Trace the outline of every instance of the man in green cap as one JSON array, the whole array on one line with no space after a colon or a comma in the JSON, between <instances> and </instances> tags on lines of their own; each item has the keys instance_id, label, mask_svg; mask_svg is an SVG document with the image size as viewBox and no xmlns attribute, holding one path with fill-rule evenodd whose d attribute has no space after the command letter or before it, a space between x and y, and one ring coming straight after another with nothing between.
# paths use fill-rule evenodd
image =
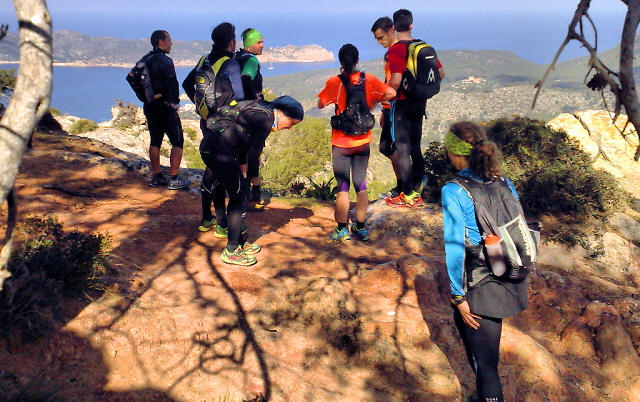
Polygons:
<instances>
[{"instance_id":1,"label":"man in green cap","mask_svg":"<svg viewBox=\"0 0 640 402\"><path fill-rule=\"evenodd\" d=\"M242 70L242 80L245 97L244 100L257 99L263 99L262 91L263 87L263 81L260 69L260 63L256 56L262 54L264 46L263 36L255 28L247 28L241 35L243 42L243 48L236 52L235 56L235 60L239 63Z\"/></svg>"},{"instance_id":2,"label":"man in green cap","mask_svg":"<svg viewBox=\"0 0 640 402\"><path fill-rule=\"evenodd\" d=\"M247 28L241 35L243 42L243 48L236 52L234 58L239 64L242 70L242 81L245 100L255 99L262 100L264 99L262 92L263 88L263 79L260 70L260 64L257 55L261 55L264 47L264 42L262 34L253 28ZM248 174L251 184L250 210L261 211L264 209L265 203L261 196L261 192L259 172L259 157L260 153L256 150L250 149L248 155Z\"/></svg>"}]
</instances>

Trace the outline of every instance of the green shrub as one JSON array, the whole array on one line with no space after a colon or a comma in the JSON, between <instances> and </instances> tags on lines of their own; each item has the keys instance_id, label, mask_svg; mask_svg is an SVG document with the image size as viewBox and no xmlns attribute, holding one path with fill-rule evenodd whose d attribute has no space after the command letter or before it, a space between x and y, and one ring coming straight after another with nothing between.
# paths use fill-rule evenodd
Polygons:
<instances>
[{"instance_id":1,"label":"green shrub","mask_svg":"<svg viewBox=\"0 0 640 402\"><path fill-rule=\"evenodd\" d=\"M15 74L15 68L11 68L8 70L0 70L0 87L3 92L6 90L13 89L15 85L17 78Z\"/></svg>"},{"instance_id":2,"label":"green shrub","mask_svg":"<svg viewBox=\"0 0 640 402\"><path fill-rule=\"evenodd\" d=\"M52 116L61 116L61 113L59 109L50 107L49 109L48 109Z\"/></svg>"},{"instance_id":3,"label":"green shrub","mask_svg":"<svg viewBox=\"0 0 640 402\"><path fill-rule=\"evenodd\" d=\"M72 125L68 134L75 135L96 130L98 126L95 122L85 119L79 119Z\"/></svg>"},{"instance_id":4,"label":"green shrub","mask_svg":"<svg viewBox=\"0 0 640 402\"><path fill-rule=\"evenodd\" d=\"M335 177L331 177L330 179L326 180L318 180L318 184L309 176L309 180L312 187L306 190L304 196L308 198L314 198L326 201L330 200L334 200L338 192L338 187L331 183L335 181Z\"/></svg>"},{"instance_id":5,"label":"green shrub","mask_svg":"<svg viewBox=\"0 0 640 402\"><path fill-rule=\"evenodd\" d=\"M619 186L617 180L607 172L595 169L589 156L581 150L578 143L569 137L566 132L550 128L542 121L519 117L510 119L502 118L488 122L485 127L489 138L499 144L503 154L505 175L512 179L521 198L524 210L531 216L548 215L563 215L575 218L588 218L605 219L626 204L627 196Z\"/></svg>"},{"instance_id":6,"label":"green shrub","mask_svg":"<svg viewBox=\"0 0 640 402\"><path fill-rule=\"evenodd\" d=\"M186 162L188 168L202 169L203 170L207 167L202 160L198 147L193 144L189 142L184 142L183 147L183 158Z\"/></svg>"},{"instance_id":7,"label":"green shrub","mask_svg":"<svg viewBox=\"0 0 640 402\"><path fill-rule=\"evenodd\" d=\"M444 145L440 142L435 141L431 142L424 155L425 159L425 166L429 177L428 188L427 186L428 198L424 201L435 202L440 202L440 192L443 186L450 180L454 178L457 172L449 160Z\"/></svg>"},{"instance_id":8,"label":"green shrub","mask_svg":"<svg viewBox=\"0 0 640 402\"><path fill-rule=\"evenodd\" d=\"M84 234L77 231L65 233L61 224L54 218L30 217L18 227L24 238L24 242L12 251L7 267L12 276L6 282L0 294L0 326L5 332L14 328L23 339L37 339L46 335L53 326L55 317L60 315L59 307L61 300L66 297L77 297L87 293L92 289L101 289L107 276L112 274L108 259L109 235Z\"/></svg>"},{"instance_id":9,"label":"green shrub","mask_svg":"<svg viewBox=\"0 0 640 402\"><path fill-rule=\"evenodd\" d=\"M578 144L563 131L550 128L542 121L519 117L496 119L483 124L489 138L497 143L503 154L504 175L512 180L520 197L523 208L528 217L555 216L559 224L545 231L545 238L573 246L577 245L588 246L590 237L595 236L596 240L601 239L603 228L602 222L607 220L611 214L626 205L627 195L619 186L615 178L605 171L594 169L588 155L580 149ZM446 152L442 143L432 143L425 155L428 170L433 176L429 195L432 201L439 201L441 187L456 174L446 156ZM593 253L601 253L601 245L597 245Z\"/></svg>"},{"instance_id":10,"label":"green shrub","mask_svg":"<svg viewBox=\"0 0 640 402\"><path fill-rule=\"evenodd\" d=\"M190 140L195 144L197 140L197 131L190 127L185 127L183 130L187 135Z\"/></svg>"},{"instance_id":11,"label":"green shrub","mask_svg":"<svg viewBox=\"0 0 640 402\"><path fill-rule=\"evenodd\" d=\"M290 130L284 130L272 133L268 140L263 155L264 165L261 169L261 173L265 187L269 187L276 192L287 193L290 185L297 177L312 177L315 173L324 171L326 166L331 160L331 132L328 119L306 117L303 122L295 126Z\"/></svg>"}]
</instances>

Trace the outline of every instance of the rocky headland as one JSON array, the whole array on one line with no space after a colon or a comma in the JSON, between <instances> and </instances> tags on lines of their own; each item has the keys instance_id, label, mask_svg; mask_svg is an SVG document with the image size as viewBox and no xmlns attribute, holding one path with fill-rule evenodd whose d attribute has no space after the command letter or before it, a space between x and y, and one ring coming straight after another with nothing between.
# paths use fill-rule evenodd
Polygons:
<instances>
[{"instance_id":1,"label":"rocky headland","mask_svg":"<svg viewBox=\"0 0 640 402\"><path fill-rule=\"evenodd\" d=\"M121 39L106 37L94 37L67 30L60 30L53 33L54 52L53 57L54 65L62 66L87 67L130 67L150 50L149 39ZM276 63L281 62L312 62L333 61L334 57L331 52L317 45L311 44L307 46L266 47L260 60L264 62ZM174 40L171 56L176 66L192 66L196 64L201 56L210 52L211 48L211 42L205 41L186 41ZM18 35L8 32L0 48L0 63L19 63L19 50Z\"/></svg>"}]
</instances>

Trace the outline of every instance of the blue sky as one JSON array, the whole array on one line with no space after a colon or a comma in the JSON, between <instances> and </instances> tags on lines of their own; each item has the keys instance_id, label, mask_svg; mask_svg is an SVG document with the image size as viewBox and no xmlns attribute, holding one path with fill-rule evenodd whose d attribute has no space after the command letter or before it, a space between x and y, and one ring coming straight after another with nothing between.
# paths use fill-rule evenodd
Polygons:
<instances>
[{"instance_id":1,"label":"blue sky","mask_svg":"<svg viewBox=\"0 0 640 402\"><path fill-rule=\"evenodd\" d=\"M297 10L309 13L324 11L329 9L343 11L356 11L364 7L383 13L391 9L405 8L415 11L427 11L437 9L452 9L482 10L487 9L520 10L569 11L574 10L579 0L541 0L525 1L503 0L451 0L443 2L417 0L388 2L376 0L370 1L363 0L357 1L316 0L312 1L296 0L245 0L238 3L252 10L267 10L276 11L280 13ZM107 1L85 0L48 0L47 4L52 12L63 10L71 10L82 13L108 13L131 12L141 9L148 9L152 3L154 8L161 12L170 12L181 11L188 7L209 10L208 15L215 14L215 11L227 13L231 3L227 1L195 0L178 1L172 0L111 0ZM616 5L622 5L620 0L594 0L591 7L595 10L605 10ZM4 14L5 8L13 10L13 2L9 0L2 0L0 9Z\"/></svg>"},{"instance_id":2,"label":"blue sky","mask_svg":"<svg viewBox=\"0 0 640 402\"><path fill-rule=\"evenodd\" d=\"M414 35L430 42L438 49L500 49L509 50L538 63L549 62L566 34L566 27L572 17L579 0L453 0L444 1L402 0L393 2L373 0L338 1L330 0L245 0L239 1L188 0L47 0L53 20L53 30L69 29L93 36L108 36L125 39L147 38L154 29L167 29L175 40L208 40L211 28L221 22L228 21L236 25L238 33L247 27L255 27L265 34L265 46L304 45L315 43L336 52L340 45L349 42L363 49L372 47L371 25L377 17L391 15L396 9L407 8L414 13ZM600 49L606 50L619 43L620 29L626 9L621 0L592 0L591 13L599 29ZM11 32L17 32L15 9L11 0L0 0L0 22L9 22ZM370 49L363 59L381 56L379 49ZM566 56L577 57L577 47ZM243 8L230 8L236 3Z\"/></svg>"},{"instance_id":3,"label":"blue sky","mask_svg":"<svg viewBox=\"0 0 640 402\"><path fill-rule=\"evenodd\" d=\"M91 22L92 30L96 32L112 32L110 25L122 15L139 15L141 25L147 25L145 19L152 19L166 25L184 24L184 21L176 21L175 15L190 15L194 17L196 25L201 20L210 19L212 26L226 19L248 19L252 21L259 21L261 17L277 15L281 17L283 23L287 24L287 18L305 18L313 21L314 14L345 13L355 16L359 13L382 15L389 15L398 8L407 8L418 16L427 14L434 11L491 12L547 13L557 15L567 15L569 19L580 0L464 0L430 1L419 0L401 1L358 0L354 1L316 0L311 1L299 0L243 0L236 3L242 5L243 9L233 10L228 6L235 2L211 0L48 0L47 4L53 17L54 29L72 29L74 22L83 19ZM594 15L602 11L624 13L625 7L621 0L593 0L591 8ZM15 32L15 12L12 0L0 0L0 16L4 22L7 19ZM124 30L118 37L126 37L128 32L136 32L136 27L131 25L130 30ZM217 15L221 16L217 22Z\"/></svg>"}]
</instances>

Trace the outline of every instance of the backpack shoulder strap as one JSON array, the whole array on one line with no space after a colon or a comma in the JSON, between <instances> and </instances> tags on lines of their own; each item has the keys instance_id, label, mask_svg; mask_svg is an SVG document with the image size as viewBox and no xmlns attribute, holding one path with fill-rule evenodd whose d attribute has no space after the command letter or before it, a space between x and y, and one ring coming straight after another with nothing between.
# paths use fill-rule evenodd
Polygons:
<instances>
[{"instance_id":1,"label":"backpack shoulder strap","mask_svg":"<svg viewBox=\"0 0 640 402\"><path fill-rule=\"evenodd\" d=\"M217 75L223 65L228 61L232 60L231 58L227 56L222 56L224 57L219 58L211 67L214 72L215 75Z\"/></svg>"},{"instance_id":2,"label":"backpack shoulder strap","mask_svg":"<svg viewBox=\"0 0 640 402\"><path fill-rule=\"evenodd\" d=\"M427 47L432 47L423 41L418 39L414 39L413 41L409 42L407 49L407 69L415 76L417 72L419 53L422 48Z\"/></svg>"},{"instance_id":3,"label":"backpack shoulder strap","mask_svg":"<svg viewBox=\"0 0 640 402\"><path fill-rule=\"evenodd\" d=\"M346 93L346 105L350 104L349 103L351 92L353 85L351 81L348 77L341 73L342 74L338 74L338 78L340 78ZM336 115L340 114L340 111L338 106L338 102L336 102L335 107Z\"/></svg>"},{"instance_id":4,"label":"backpack shoulder strap","mask_svg":"<svg viewBox=\"0 0 640 402\"><path fill-rule=\"evenodd\" d=\"M486 214L485 208L480 205L479 204L485 193L485 186L491 185L494 182L482 183L472 179L458 176L453 179L450 182L457 184L465 191L473 203L477 222L482 233L493 233L491 228L495 226L495 223L490 215Z\"/></svg>"},{"instance_id":5,"label":"backpack shoulder strap","mask_svg":"<svg viewBox=\"0 0 640 402\"><path fill-rule=\"evenodd\" d=\"M338 76L340 79L343 85L347 91L351 88L352 84L350 79L346 76L343 74L338 74Z\"/></svg>"},{"instance_id":6,"label":"backpack shoulder strap","mask_svg":"<svg viewBox=\"0 0 640 402\"><path fill-rule=\"evenodd\" d=\"M202 56L196 66L196 70L197 69L201 67L202 67L206 60L207 61L209 56L205 55L203 56Z\"/></svg>"}]
</instances>

